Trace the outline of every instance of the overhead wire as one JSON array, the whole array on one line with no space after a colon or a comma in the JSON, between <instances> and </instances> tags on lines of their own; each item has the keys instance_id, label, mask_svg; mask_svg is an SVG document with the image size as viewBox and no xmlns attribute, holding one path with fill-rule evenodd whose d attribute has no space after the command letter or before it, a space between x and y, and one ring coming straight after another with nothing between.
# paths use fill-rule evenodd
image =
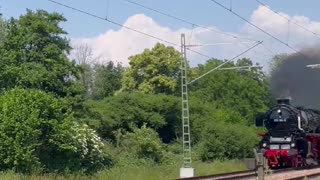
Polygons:
<instances>
[{"instance_id":1,"label":"overhead wire","mask_svg":"<svg viewBox=\"0 0 320 180\"><path fill-rule=\"evenodd\" d=\"M267 50L270 54L275 55L276 55L271 49L267 47L263 44L262 43L262 47Z\"/></svg>"},{"instance_id":2,"label":"overhead wire","mask_svg":"<svg viewBox=\"0 0 320 180\"><path fill-rule=\"evenodd\" d=\"M52 0L47 0L49 1L56 4L73 10L87 15L98 19L103 20L115 25L135 32L146 36L152 38L169 44L177 47L181 47L182 46L178 44L158 37L141 31L130 27L128 26L123 25L117 22L113 21L109 19L104 18L94 14L90 13L86 11L81 10L59 2ZM199 55L210 59L214 57L212 57L210 56L192 49L188 47L186 49L189 51Z\"/></svg>"},{"instance_id":3,"label":"overhead wire","mask_svg":"<svg viewBox=\"0 0 320 180\"><path fill-rule=\"evenodd\" d=\"M195 27L199 27L204 29L210 31L227 36L229 36L235 39L238 42L230 43L215 43L199 45L190 45L191 44L191 40L190 40L189 41L189 47L209 46L215 46L222 45L239 43L239 44L244 46L246 48L250 47L246 45L248 42L249 41L252 43L256 43L260 41L255 40L245 37L238 36L231 34L227 33L217 30L207 27L202 26L195 23L176 16L170 14L156 9L131 0L121 0L123 1L131 4L144 9L151 11L170 18L184 23L188 24L192 26L192 31L190 37L190 39L191 39L193 34L195 30ZM233 0L230 0L230 9L232 9L233 5ZM253 50L256 55L258 53L254 50ZM240 41L242 40L247 40L246 42Z\"/></svg>"},{"instance_id":4,"label":"overhead wire","mask_svg":"<svg viewBox=\"0 0 320 180\"><path fill-rule=\"evenodd\" d=\"M285 16L284 16L280 13L276 11L271 9L270 7L259 0L256 0L256 2L257 2L261 5L265 7L276 14L285 19L289 21L299 27L311 33L317 37L320 38L320 35L317 33L313 31L312 31L304 26L295 21L291 20L293 19L288 18Z\"/></svg>"},{"instance_id":5,"label":"overhead wire","mask_svg":"<svg viewBox=\"0 0 320 180\"><path fill-rule=\"evenodd\" d=\"M232 42L225 42L223 43L214 43L200 44L191 44L187 46L192 47L207 46L214 46L229 45L234 45L234 43ZM253 44L251 43L253 42L249 41L246 42L243 41L238 43L243 44Z\"/></svg>"},{"instance_id":6,"label":"overhead wire","mask_svg":"<svg viewBox=\"0 0 320 180\"><path fill-rule=\"evenodd\" d=\"M135 29L128 26L123 25L117 22L102 17L85 11L69 6L53 0L47 0L51 2L59 5L79 12L87 15L101 20L106 21L117 26L119 26L121 27L135 32L149 37L166 43L176 46L180 46L179 47L181 46L177 44L161 38L155 36L141 31Z\"/></svg>"},{"instance_id":7,"label":"overhead wire","mask_svg":"<svg viewBox=\"0 0 320 180\"><path fill-rule=\"evenodd\" d=\"M110 6L110 0L105 0L107 1L106 4L107 2L106 7L106 19L108 19L109 12Z\"/></svg>"},{"instance_id":8,"label":"overhead wire","mask_svg":"<svg viewBox=\"0 0 320 180\"><path fill-rule=\"evenodd\" d=\"M121 0L133 5L146 9L170 18L190 25L194 27L199 27L207 30L210 31L227 36L232 37L238 39L242 39L257 42L259 41L245 37L242 37L231 34L221 31L213 29L208 27L202 26L196 23L194 23L190 21L184 19L170 14L153 8L146 6L140 3L135 2L130 0Z\"/></svg>"},{"instance_id":9,"label":"overhead wire","mask_svg":"<svg viewBox=\"0 0 320 180\"><path fill-rule=\"evenodd\" d=\"M188 43L190 47L192 39L194 30L195 28L193 24L192 29L192 30L189 37L189 43Z\"/></svg>"},{"instance_id":10,"label":"overhead wire","mask_svg":"<svg viewBox=\"0 0 320 180\"><path fill-rule=\"evenodd\" d=\"M259 45L263 43L263 41L260 41L253 46L244 51L230 59L219 65L205 73L189 82L188 85L193 83L199 79L205 76L213 71L218 69L229 62L234 60L239 57L253 49Z\"/></svg>"},{"instance_id":11,"label":"overhead wire","mask_svg":"<svg viewBox=\"0 0 320 180\"><path fill-rule=\"evenodd\" d=\"M126 29L146 36L163 42L170 44L177 47L181 47L181 45L174 43L164 39L158 37L144 32L138 30L121 24L117 22L99 16L85 11L83 10L78 9L62 3L58 2L54 0L46 0L51 2L64 7L87 15L98 19L106 21L110 23ZM257 41L255 45L247 49L241 53L222 64L217 67L218 68L222 66L227 62L229 62L239 57L244 54L253 49L259 45L263 43L263 41ZM200 55L209 59L213 59L214 58L210 56L194 50L189 48L190 47L186 47L187 50L196 54Z\"/></svg>"},{"instance_id":12,"label":"overhead wire","mask_svg":"<svg viewBox=\"0 0 320 180\"><path fill-rule=\"evenodd\" d=\"M143 35L149 37L166 43L177 47L181 47L182 46L178 44L167 40L144 32L121 24L115 21L110 20L94 14L88 12L83 10L78 9L62 3L58 2L54 0L46 0L51 2L64 7L87 15L101 20L106 21L117 26L121 27L126 29ZM189 48L186 48L190 51L201 56L208 58L213 58L210 56L205 54L194 50Z\"/></svg>"},{"instance_id":13,"label":"overhead wire","mask_svg":"<svg viewBox=\"0 0 320 180\"><path fill-rule=\"evenodd\" d=\"M225 6L215 0L209 0L212 2L218 5L224 9L225 9L233 14L239 18L243 20L252 26L256 28L267 35L271 37L282 44L286 46L292 50L296 52L305 56L304 54L303 54L299 51L287 43L286 43L280 39L271 34L258 26L255 24L251 22L239 14L234 11L229 9Z\"/></svg>"}]
</instances>

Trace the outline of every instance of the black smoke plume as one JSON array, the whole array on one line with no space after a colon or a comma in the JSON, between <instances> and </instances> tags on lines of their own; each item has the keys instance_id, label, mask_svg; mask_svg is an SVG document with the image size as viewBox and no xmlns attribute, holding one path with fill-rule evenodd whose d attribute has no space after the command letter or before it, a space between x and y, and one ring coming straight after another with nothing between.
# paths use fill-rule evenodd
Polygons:
<instances>
[{"instance_id":1,"label":"black smoke plume","mask_svg":"<svg viewBox=\"0 0 320 180\"><path fill-rule=\"evenodd\" d=\"M291 98L291 104L297 106L302 106L315 109L320 109L320 68L316 68L312 69L305 66L312 64L320 64L320 49L308 49L294 54L290 55L280 63L279 67L274 70L271 75L271 84L273 95L277 98Z\"/></svg>"}]
</instances>

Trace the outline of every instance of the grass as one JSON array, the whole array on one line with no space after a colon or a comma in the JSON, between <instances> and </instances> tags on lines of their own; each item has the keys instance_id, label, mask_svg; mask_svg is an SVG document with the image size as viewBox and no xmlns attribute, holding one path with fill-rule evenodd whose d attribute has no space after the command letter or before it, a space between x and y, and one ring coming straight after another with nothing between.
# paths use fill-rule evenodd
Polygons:
<instances>
[{"instance_id":1,"label":"grass","mask_svg":"<svg viewBox=\"0 0 320 180\"><path fill-rule=\"evenodd\" d=\"M42 176L36 175L23 175L15 173L10 172L2 173L0 175L0 180L110 180L148 180L168 180L175 179L179 177L179 170L180 166L176 165L170 165L166 166L143 166L135 167L131 166L123 167L114 167L108 170L101 171L92 176L74 175L65 176L49 175ZM221 173L236 171L245 170L246 168L244 164L239 161L226 161L222 162L208 163L198 162L194 162L193 166L195 169L195 173L197 176L201 175L205 175Z\"/></svg>"}]
</instances>

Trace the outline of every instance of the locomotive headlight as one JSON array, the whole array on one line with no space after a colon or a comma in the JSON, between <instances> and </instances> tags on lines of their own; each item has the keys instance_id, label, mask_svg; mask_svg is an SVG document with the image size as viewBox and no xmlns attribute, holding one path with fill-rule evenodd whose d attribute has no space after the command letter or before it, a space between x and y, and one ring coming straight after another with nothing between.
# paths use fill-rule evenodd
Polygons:
<instances>
[{"instance_id":1,"label":"locomotive headlight","mask_svg":"<svg viewBox=\"0 0 320 180\"><path fill-rule=\"evenodd\" d=\"M295 147L295 143L291 143L291 147Z\"/></svg>"},{"instance_id":2,"label":"locomotive headlight","mask_svg":"<svg viewBox=\"0 0 320 180\"><path fill-rule=\"evenodd\" d=\"M267 143L264 142L262 145L263 147L267 147Z\"/></svg>"}]
</instances>

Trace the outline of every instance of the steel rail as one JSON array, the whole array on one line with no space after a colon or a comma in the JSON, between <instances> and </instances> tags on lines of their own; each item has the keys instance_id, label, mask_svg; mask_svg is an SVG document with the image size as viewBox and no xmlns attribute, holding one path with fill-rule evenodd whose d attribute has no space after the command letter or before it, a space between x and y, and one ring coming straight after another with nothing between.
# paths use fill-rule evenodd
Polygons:
<instances>
[{"instance_id":1,"label":"steel rail","mask_svg":"<svg viewBox=\"0 0 320 180\"><path fill-rule=\"evenodd\" d=\"M244 179L255 178L259 175L258 174L256 169L252 170L249 170L232 172L219 174L211 175L199 176L195 177L183 178L178 179L180 180L237 180ZM312 167L305 166L303 167L297 167L280 169L265 171L265 177L270 176L277 174L289 172L293 171L304 170L309 170L319 168L320 166L316 166ZM298 180L303 179L306 177L315 177L320 176L320 172L318 173L316 173L308 175L302 175L298 177L292 178L289 180Z\"/></svg>"},{"instance_id":2,"label":"steel rail","mask_svg":"<svg viewBox=\"0 0 320 180\"><path fill-rule=\"evenodd\" d=\"M180 178L180 180L213 180L211 179L217 180L242 179L246 178L255 177L257 176L257 174L256 170L247 170L243 171L240 171L227 173L211 175L200 176L194 177L184 178Z\"/></svg>"},{"instance_id":3,"label":"steel rail","mask_svg":"<svg viewBox=\"0 0 320 180\"><path fill-rule=\"evenodd\" d=\"M316 172L318 173L315 173L307 175L303 175L296 177L291 178L287 178L287 180L303 180L307 179L312 178L320 177L320 172Z\"/></svg>"}]
</instances>

